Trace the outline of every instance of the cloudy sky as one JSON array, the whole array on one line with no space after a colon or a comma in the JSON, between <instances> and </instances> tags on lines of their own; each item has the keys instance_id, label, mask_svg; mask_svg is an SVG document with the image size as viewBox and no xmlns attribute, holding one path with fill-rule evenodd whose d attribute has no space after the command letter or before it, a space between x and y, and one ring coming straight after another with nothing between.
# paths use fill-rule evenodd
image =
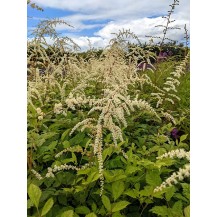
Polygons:
<instances>
[{"instance_id":1,"label":"cloudy sky","mask_svg":"<svg viewBox=\"0 0 217 217\"><path fill-rule=\"evenodd\" d=\"M32 30L41 19L54 18L59 18L64 20L73 26L75 28L70 28L64 25L58 26L56 29L64 35L68 36L74 40L82 49L82 50L88 48L88 39L89 39L93 47L98 48L105 47L113 36L111 33L115 33L122 29L129 29L135 33L139 37L142 42L150 40L144 36L146 35L157 36L162 36L162 28L157 28L154 26L165 24L165 20L161 17L167 15L167 11L170 9L169 5L173 3L173 0L34 0L33 2L42 7L45 10L43 12L33 9L28 6L28 30ZM170 24L173 26L181 27L181 30L169 30L167 36L167 37L180 42L184 41L184 26L186 23L188 30L190 24L189 20L190 14L189 0L180 0L179 5L175 7L175 11L171 17L176 21Z\"/></svg>"}]
</instances>

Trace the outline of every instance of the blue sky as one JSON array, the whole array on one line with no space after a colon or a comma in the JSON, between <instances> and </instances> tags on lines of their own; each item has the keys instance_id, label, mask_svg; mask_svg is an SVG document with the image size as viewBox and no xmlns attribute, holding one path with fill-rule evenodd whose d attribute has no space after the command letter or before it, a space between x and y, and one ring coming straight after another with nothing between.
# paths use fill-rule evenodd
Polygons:
<instances>
[{"instance_id":1,"label":"blue sky","mask_svg":"<svg viewBox=\"0 0 217 217\"><path fill-rule=\"evenodd\" d=\"M165 23L165 20L161 18L170 9L169 4L173 3L173 0L92 0L34 0L33 2L44 9L44 12L33 9L28 6L27 13L28 11L28 31L35 27L38 22L42 19L59 18L64 20L74 27L73 29L63 25L59 25L56 29L63 34L73 39L82 49L86 49L88 46L88 40L90 40L93 47L99 48L100 47L105 47L113 36L111 33L117 32L121 29L129 29L135 33L139 37L142 42L149 41L144 35L162 36L162 29L154 27ZM182 42L184 39L184 25L186 24L189 30L190 17L189 0L180 0L179 4L176 8L172 18L176 20L176 21L170 25L181 27L181 30L169 30L167 37Z\"/></svg>"}]
</instances>

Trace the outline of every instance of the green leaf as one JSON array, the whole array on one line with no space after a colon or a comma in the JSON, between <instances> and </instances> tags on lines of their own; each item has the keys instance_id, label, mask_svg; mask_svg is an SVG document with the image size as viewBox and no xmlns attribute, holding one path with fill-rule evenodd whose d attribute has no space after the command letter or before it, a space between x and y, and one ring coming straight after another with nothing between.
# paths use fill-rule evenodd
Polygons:
<instances>
[{"instance_id":1,"label":"green leaf","mask_svg":"<svg viewBox=\"0 0 217 217\"><path fill-rule=\"evenodd\" d=\"M91 176L88 176L87 181L89 183L93 182L99 179L100 175L98 174L98 170L97 172L93 172L89 175Z\"/></svg>"},{"instance_id":2,"label":"green leaf","mask_svg":"<svg viewBox=\"0 0 217 217\"><path fill-rule=\"evenodd\" d=\"M112 185L112 193L114 200L114 202L117 198L121 197L120 196L123 192L125 187L124 186L124 182L120 181L115 181L117 182L113 182Z\"/></svg>"},{"instance_id":3,"label":"green leaf","mask_svg":"<svg viewBox=\"0 0 217 217\"><path fill-rule=\"evenodd\" d=\"M109 157L111 155L113 150L112 151L112 147L111 147L104 149L102 154L103 158L104 161L108 155Z\"/></svg>"},{"instance_id":4,"label":"green leaf","mask_svg":"<svg viewBox=\"0 0 217 217\"><path fill-rule=\"evenodd\" d=\"M30 184L29 188L28 189L28 194L30 198L30 199L37 208L38 208L39 204L39 202L42 192L39 187L33 184Z\"/></svg>"},{"instance_id":5,"label":"green leaf","mask_svg":"<svg viewBox=\"0 0 217 217\"><path fill-rule=\"evenodd\" d=\"M137 167L133 166L127 166L126 171L127 176L129 174L131 174L138 171L141 171L141 169Z\"/></svg>"},{"instance_id":6,"label":"green leaf","mask_svg":"<svg viewBox=\"0 0 217 217\"><path fill-rule=\"evenodd\" d=\"M96 212L97 208L96 202L95 204L94 201L91 205L92 211Z\"/></svg>"},{"instance_id":7,"label":"green leaf","mask_svg":"<svg viewBox=\"0 0 217 217\"><path fill-rule=\"evenodd\" d=\"M90 213L84 217L97 217L95 213L93 212L91 213Z\"/></svg>"},{"instance_id":8,"label":"green leaf","mask_svg":"<svg viewBox=\"0 0 217 217\"><path fill-rule=\"evenodd\" d=\"M73 210L69 210L64 212L61 214L61 217L74 217L74 213Z\"/></svg>"},{"instance_id":9,"label":"green leaf","mask_svg":"<svg viewBox=\"0 0 217 217\"><path fill-rule=\"evenodd\" d=\"M155 165L160 169L162 166L170 166L174 164L175 160L174 160L170 158L162 158L164 159L157 160Z\"/></svg>"},{"instance_id":10,"label":"green leaf","mask_svg":"<svg viewBox=\"0 0 217 217\"><path fill-rule=\"evenodd\" d=\"M153 186L157 186L161 184L162 182L161 178L160 177L160 172L157 170L150 170L148 171L147 172L146 177L146 181L149 185Z\"/></svg>"},{"instance_id":11,"label":"green leaf","mask_svg":"<svg viewBox=\"0 0 217 217\"><path fill-rule=\"evenodd\" d=\"M166 190L165 196L167 201L171 201L170 200L174 194L176 190L174 186L173 186L166 188L167 192Z\"/></svg>"},{"instance_id":12,"label":"green leaf","mask_svg":"<svg viewBox=\"0 0 217 217\"><path fill-rule=\"evenodd\" d=\"M139 192L141 196L148 196L152 195L154 188L153 186L146 186L145 185L144 190L142 190Z\"/></svg>"},{"instance_id":13,"label":"green leaf","mask_svg":"<svg viewBox=\"0 0 217 217\"><path fill-rule=\"evenodd\" d=\"M34 205L30 199L28 199L27 202L27 209L28 209L34 206Z\"/></svg>"},{"instance_id":14,"label":"green leaf","mask_svg":"<svg viewBox=\"0 0 217 217\"><path fill-rule=\"evenodd\" d=\"M118 176L114 176L113 181L117 181L122 179L126 179L128 177L125 175L116 175Z\"/></svg>"},{"instance_id":15,"label":"green leaf","mask_svg":"<svg viewBox=\"0 0 217 217\"><path fill-rule=\"evenodd\" d=\"M151 212L160 216L168 216L168 208L165 206L156 206L154 207L150 210Z\"/></svg>"},{"instance_id":16,"label":"green leaf","mask_svg":"<svg viewBox=\"0 0 217 217\"><path fill-rule=\"evenodd\" d=\"M66 129L68 130L64 131L61 137L61 141L64 141L67 135L69 135L70 131L72 130L70 129Z\"/></svg>"},{"instance_id":17,"label":"green leaf","mask_svg":"<svg viewBox=\"0 0 217 217\"><path fill-rule=\"evenodd\" d=\"M49 198L51 199L48 199L43 208L42 211L41 215L43 216L47 214L52 207L54 203L53 198Z\"/></svg>"},{"instance_id":18,"label":"green leaf","mask_svg":"<svg viewBox=\"0 0 217 217\"><path fill-rule=\"evenodd\" d=\"M188 206L184 208L184 213L185 217L190 217L190 206Z\"/></svg>"},{"instance_id":19,"label":"green leaf","mask_svg":"<svg viewBox=\"0 0 217 217\"><path fill-rule=\"evenodd\" d=\"M112 212L116 212L122 210L123 209L131 203L127 201L122 201L112 204Z\"/></svg>"},{"instance_id":20,"label":"green leaf","mask_svg":"<svg viewBox=\"0 0 217 217\"><path fill-rule=\"evenodd\" d=\"M140 183L136 183L134 186L137 191L141 190L140 189Z\"/></svg>"},{"instance_id":21,"label":"green leaf","mask_svg":"<svg viewBox=\"0 0 217 217\"><path fill-rule=\"evenodd\" d=\"M103 204L108 211L111 212L111 205L110 201L108 197L104 195L102 195L102 200Z\"/></svg>"},{"instance_id":22,"label":"green leaf","mask_svg":"<svg viewBox=\"0 0 217 217\"><path fill-rule=\"evenodd\" d=\"M112 214L112 217L122 217L124 216L119 213L121 212L116 212Z\"/></svg>"},{"instance_id":23,"label":"green leaf","mask_svg":"<svg viewBox=\"0 0 217 217\"><path fill-rule=\"evenodd\" d=\"M183 194L186 198L190 200L190 185L186 183L183 183L181 184L183 188Z\"/></svg>"},{"instance_id":24,"label":"green leaf","mask_svg":"<svg viewBox=\"0 0 217 217\"><path fill-rule=\"evenodd\" d=\"M133 198L137 198L138 194L138 191L135 189L131 189L126 191L123 193Z\"/></svg>"},{"instance_id":25,"label":"green leaf","mask_svg":"<svg viewBox=\"0 0 217 217\"><path fill-rule=\"evenodd\" d=\"M89 214L90 213L90 209L88 207L84 206L80 206L76 208L75 207L75 212L78 214Z\"/></svg>"},{"instance_id":26,"label":"green leaf","mask_svg":"<svg viewBox=\"0 0 217 217\"><path fill-rule=\"evenodd\" d=\"M63 144L64 149L65 148L69 148L70 146L70 142L68 141L64 141Z\"/></svg>"},{"instance_id":27,"label":"green leaf","mask_svg":"<svg viewBox=\"0 0 217 217\"><path fill-rule=\"evenodd\" d=\"M181 196L183 195L179 193L175 193L173 197L180 200L184 201L188 203L190 201L187 199L183 196Z\"/></svg>"},{"instance_id":28,"label":"green leaf","mask_svg":"<svg viewBox=\"0 0 217 217\"><path fill-rule=\"evenodd\" d=\"M147 168L149 168L150 165L154 165L154 163L146 159L142 159L142 160L137 162L137 164L141 165Z\"/></svg>"},{"instance_id":29,"label":"green leaf","mask_svg":"<svg viewBox=\"0 0 217 217\"><path fill-rule=\"evenodd\" d=\"M184 141L187 137L189 135L182 135L180 138L180 142Z\"/></svg>"},{"instance_id":30,"label":"green leaf","mask_svg":"<svg viewBox=\"0 0 217 217\"><path fill-rule=\"evenodd\" d=\"M174 216L183 216L182 209L182 201L178 201L173 205L172 210L172 212Z\"/></svg>"}]
</instances>

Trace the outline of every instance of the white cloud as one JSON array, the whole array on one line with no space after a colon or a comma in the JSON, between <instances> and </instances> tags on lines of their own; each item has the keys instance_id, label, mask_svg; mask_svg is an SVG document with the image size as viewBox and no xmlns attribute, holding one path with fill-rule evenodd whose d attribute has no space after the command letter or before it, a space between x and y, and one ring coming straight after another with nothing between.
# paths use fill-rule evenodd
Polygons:
<instances>
[{"instance_id":1,"label":"white cloud","mask_svg":"<svg viewBox=\"0 0 217 217\"><path fill-rule=\"evenodd\" d=\"M92 47L97 48L103 48L107 46L109 42L109 40L108 39L104 39L101 37L91 37L83 36L79 37L73 36L69 36L81 49L81 51L86 50L89 48L89 40L90 42Z\"/></svg>"},{"instance_id":2,"label":"white cloud","mask_svg":"<svg viewBox=\"0 0 217 217\"><path fill-rule=\"evenodd\" d=\"M33 0L38 4L43 7L47 7L60 9L88 14L103 15L106 17L113 19L128 19L141 17L145 17L162 14L165 14L169 8L169 4L173 2L172 0L168 1L169 0L151 0L153 1L147 0L72 0ZM185 15L189 17L189 0L180 0L180 4L176 9L176 13L181 11L185 11Z\"/></svg>"},{"instance_id":3,"label":"white cloud","mask_svg":"<svg viewBox=\"0 0 217 217\"><path fill-rule=\"evenodd\" d=\"M146 41L146 43L149 39L144 36L153 36L162 37L162 28L160 27L154 27L157 25L161 25L165 24L165 21L160 17L156 17L158 18L145 18L133 20L129 21L130 22L124 21L116 22L114 21L109 23L95 34L96 36L100 36L102 38L110 39L114 36L110 33L116 33L121 29L129 29L140 38L142 42ZM170 25L174 27L176 26L181 28L181 30L168 30L166 37L167 37L174 40L179 40L177 41L183 40L184 36L184 26L186 23L188 28L189 26L189 21L187 20L178 20L172 24L174 25Z\"/></svg>"},{"instance_id":4,"label":"white cloud","mask_svg":"<svg viewBox=\"0 0 217 217\"><path fill-rule=\"evenodd\" d=\"M92 37L82 36L74 36L71 34L68 36L73 38L81 47L88 48L88 37L92 42L93 46L98 47L105 47L109 41L114 36L110 33L118 32L121 29L129 29L137 35L138 35L142 42L149 40L144 35L162 36L162 28L155 28L156 25L162 25L164 20L160 16L166 15L168 10L170 9L169 4L173 4L173 0L120 0L44 0L34 0L34 2L46 9L47 7L72 11L72 15L66 16L60 18L72 25L75 29L70 29L64 25L57 26L57 30L69 30L72 32L77 32L88 29L102 28L94 33ZM189 4L189 0L180 0L179 6L176 6L174 13L171 18L177 20L172 24L182 28L182 30L169 30L167 36L169 38L176 40L183 40L184 34L183 28L186 23L189 30L189 19L190 13ZM105 21L109 19L109 23ZM149 18L147 17L154 17L155 18Z\"/></svg>"}]
</instances>

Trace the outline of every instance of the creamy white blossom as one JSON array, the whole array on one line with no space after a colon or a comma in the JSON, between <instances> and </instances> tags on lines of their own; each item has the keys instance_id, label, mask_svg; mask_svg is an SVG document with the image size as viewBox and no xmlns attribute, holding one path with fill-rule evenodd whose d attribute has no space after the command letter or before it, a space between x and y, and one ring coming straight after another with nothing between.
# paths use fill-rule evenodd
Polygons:
<instances>
[{"instance_id":1,"label":"creamy white blossom","mask_svg":"<svg viewBox=\"0 0 217 217\"><path fill-rule=\"evenodd\" d=\"M185 178L190 176L190 164L187 164L183 167L185 168L180 168L178 172L175 172L168 178L159 186L154 189L154 192L162 191L165 188L173 185L178 183L178 182L183 180Z\"/></svg>"},{"instance_id":2,"label":"creamy white blossom","mask_svg":"<svg viewBox=\"0 0 217 217\"><path fill-rule=\"evenodd\" d=\"M54 113L57 114L61 114L63 111L62 103L58 103L57 105L55 102L54 109Z\"/></svg>"}]
</instances>

